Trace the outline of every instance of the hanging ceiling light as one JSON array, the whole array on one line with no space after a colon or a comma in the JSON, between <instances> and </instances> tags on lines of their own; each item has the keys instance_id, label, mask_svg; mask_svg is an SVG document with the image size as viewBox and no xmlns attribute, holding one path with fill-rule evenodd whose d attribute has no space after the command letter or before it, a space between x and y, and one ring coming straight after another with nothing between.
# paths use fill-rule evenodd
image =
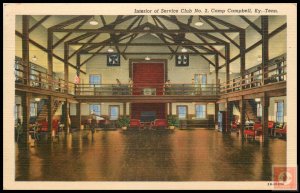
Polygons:
<instances>
[{"instance_id":1,"label":"hanging ceiling light","mask_svg":"<svg viewBox=\"0 0 300 193\"><path fill-rule=\"evenodd\" d=\"M198 27L203 25L204 24L201 20L200 15L198 21L194 23L195 26L199 26Z\"/></svg>"},{"instance_id":2,"label":"hanging ceiling light","mask_svg":"<svg viewBox=\"0 0 300 193\"><path fill-rule=\"evenodd\" d=\"M181 52L186 53L188 50L187 49L183 47L181 50Z\"/></svg>"},{"instance_id":3,"label":"hanging ceiling light","mask_svg":"<svg viewBox=\"0 0 300 193\"><path fill-rule=\"evenodd\" d=\"M146 55L145 60L149 61L150 59L151 58L147 56Z\"/></svg>"},{"instance_id":4,"label":"hanging ceiling light","mask_svg":"<svg viewBox=\"0 0 300 193\"><path fill-rule=\"evenodd\" d=\"M260 54L257 59L258 62L262 62L262 56Z\"/></svg>"},{"instance_id":5,"label":"hanging ceiling light","mask_svg":"<svg viewBox=\"0 0 300 193\"><path fill-rule=\"evenodd\" d=\"M107 51L110 53L114 52L113 48L110 46Z\"/></svg>"},{"instance_id":6,"label":"hanging ceiling light","mask_svg":"<svg viewBox=\"0 0 300 193\"><path fill-rule=\"evenodd\" d=\"M32 58L33 63L34 62L38 60L38 58L34 55Z\"/></svg>"},{"instance_id":7,"label":"hanging ceiling light","mask_svg":"<svg viewBox=\"0 0 300 193\"><path fill-rule=\"evenodd\" d=\"M98 21L96 20L94 16L93 16L92 20L88 23L91 25L98 25Z\"/></svg>"},{"instance_id":8,"label":"hanging ceiling light","mask_svg":"<svg viewBox=\"0 0 300 193\"><path fill-rule=\"evenodd\" d=\"M262 100L259 98L255 98L256 103L257 102L260 102Z\"/></svg>"},{"instance_id":9,"label":"hanging ceiling light","mask_svg":"<svg viewBox=\"0 0 300 193\"><path fill-rule=\"evenodd\" d=\"M38 102L42 99L40 98L35 98L35 101Z\"/></svg>"}]
</instances>

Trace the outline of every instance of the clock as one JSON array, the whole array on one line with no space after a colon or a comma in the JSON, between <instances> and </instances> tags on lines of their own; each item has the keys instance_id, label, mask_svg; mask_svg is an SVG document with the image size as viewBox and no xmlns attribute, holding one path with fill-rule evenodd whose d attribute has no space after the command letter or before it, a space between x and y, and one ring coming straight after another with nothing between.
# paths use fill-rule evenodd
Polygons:
<instances>
[{"instance_id":1,"label":"clock","mask_svg":"<svg viewBox=\"0 0 300 193\"><path fill-rule=\"evenodd\" d=\"M180 54L182 55L176 55L176 66L189 66L189 55L185 54Z\"/></svg>"},{"instance_id":2,"label":"clock","mask_svg":"<svg viewBox=\"0 0 300 193\"><path fill-rule=\"evenodd\" d=\"M108 54L107 57L107 66L120 66L120 54Z\"/></svg>"}]
</instances>

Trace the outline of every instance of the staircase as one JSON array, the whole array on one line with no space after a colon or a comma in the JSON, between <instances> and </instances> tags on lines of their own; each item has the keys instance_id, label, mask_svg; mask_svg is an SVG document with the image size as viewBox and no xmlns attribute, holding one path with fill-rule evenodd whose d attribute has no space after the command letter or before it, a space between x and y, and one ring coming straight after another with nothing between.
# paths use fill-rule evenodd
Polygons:
<instances>
[{"instance_id":1,"label":"staircase","mask_svg":"<svg viewBox=\"0 0 300 193\"><path fill-rule=\"evenodd\" d=\"M246 100L245 109L246 117L248 121L250 120L254 121L257 120L257 106L256 102L252 99L250 100Z\"/></svg>"},{"instance_id":2,"label":"staircase","mask_svg":"<svg viewBox=\"0 0 300 193\"><path fill-rule=\"evenodd\" d=\"M48 118L48 101L44 99L42 103L41 102L41 106L40 111L38 107L38 113L36 119L37 123L38 122L42 121ZM58 108L60 106L62 102L58 100L54 100L52 111L53 115L54 115Z\"/></svg>"},{"instance_id":3,"label":"staircase","mask_svg":"<svg viewBox=\"0 0 300 193\"><path fill-rule=\"evenodd\" d=\"M250 120L254 121L257 120L257 106L256 102L252 99L250 100L246 100L245 105L245 110L246 120ZM239 110L239 113L240 111L241 113L240 108L238 100L237 102L234 102L234 106Z\"/></svg>"}]
</instances>

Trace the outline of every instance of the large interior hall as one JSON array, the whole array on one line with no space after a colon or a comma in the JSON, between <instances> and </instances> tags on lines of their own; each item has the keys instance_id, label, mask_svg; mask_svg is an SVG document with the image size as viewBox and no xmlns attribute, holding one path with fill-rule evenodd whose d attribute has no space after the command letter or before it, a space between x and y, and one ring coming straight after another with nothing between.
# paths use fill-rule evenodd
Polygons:
<instances>
[{"instance_id":1,"label":"large interior hall","mask_svg":"<svg viewBox=\"0 0 300 193\"><path fill-rule=\"evenodd\" d=\"M15 107L14 111L15 127L15 181L268 181L272 180L272 165L287 165L287 82L287 18L283 15L155 15L16 15L15 20L15 60L14 64L15 88Z\"/></svg>"}]
</instances>

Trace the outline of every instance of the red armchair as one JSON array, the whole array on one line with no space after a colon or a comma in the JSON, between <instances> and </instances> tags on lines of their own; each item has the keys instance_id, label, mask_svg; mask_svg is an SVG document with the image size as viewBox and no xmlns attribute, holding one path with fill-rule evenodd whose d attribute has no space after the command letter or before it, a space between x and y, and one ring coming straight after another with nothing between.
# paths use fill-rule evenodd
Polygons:
<instances>
[{"instance_id":1,"label":"red armchair","mask_svg":"<svg viewBox=\"0 0 300 193\"><path fill-rule=\"evenodd\" d=\"M274 135L276 136L278 134L281 136L286 136L287 130L287 125L285 124L282 128L276 129L275 130Z\"/></svg>"},{"instance_id":2,"label":"red armchair","mask_svg":"<svg viewBox=\"0 0 300 193\"><path fill-rule=\"evenodd\" d=\"M40 128L41 128L40 130L45 132L48 131L48 122L46 121L41 121L43 122L39 122ZM56 131L57 133L59 126L59 121L55 119L53 120L52 121L52 129Z\"/></svg>"},{"instance_id":3,"label":"red armchair","mask_svg":"<svg viewBox=\"0 0 300 193\"><path fill-rule=\"evenodd\" d=\"M168 126L168 121L165 119L155 119L151 124L151 128L157 129L158 128L167 128Z\"/></svg>"},{"instance_id":4,"label":"red armchair","mask_svg":"<svg viewBox=\"0 0 300 193\"><path fill-rule=\"evenodd\" d=\"M142 125L141 124L140 120L138 119L131 119L130 122L130 126L128 127L133 128L139 128L140 129Z\"/></svg>"}]
</instances>

